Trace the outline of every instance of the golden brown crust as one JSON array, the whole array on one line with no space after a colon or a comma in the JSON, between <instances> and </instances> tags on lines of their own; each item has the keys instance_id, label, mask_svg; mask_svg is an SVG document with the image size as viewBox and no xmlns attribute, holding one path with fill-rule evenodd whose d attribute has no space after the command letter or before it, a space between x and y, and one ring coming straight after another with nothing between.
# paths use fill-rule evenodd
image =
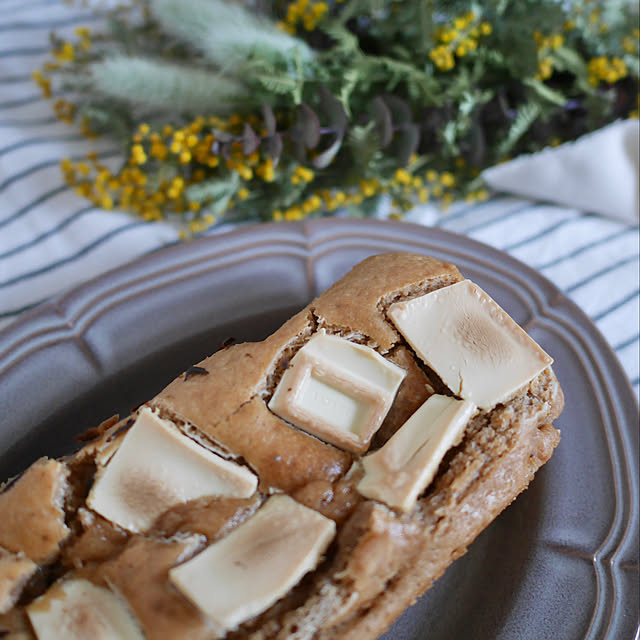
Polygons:
<instances>
[{"instance_id":1,"label":"golden brown crust","mask_svg":"<svg viewBox=\"0 0 640 640\"><path fill-rule=\"evenodd\" d=\"M32 630L31 626L23 609L13 608L7 613L0 616L0 630L4 635L0 635L5 640L34 640L35 636Z\"/></svg>"},{"instance_id":2,"label":"golden brown crust","mask_svg":"<svg viewBox=\"0 0 640 640\"><path fill-rule=\"evenodd\" d=\"M37 565L23 554L14 554L0 548L0 614L4 614L14 606L21 594L23 589L28 581L37 569Z\"/></svg>"},{"instance_id":3,"label":"golden brown crust","mask_svg":"<svg viewBox=\"0 0 640 640\"><path fill-rule=\"evenodd\" d=\"M240 407L255 397L264 394L268 383L268 377L275 369L284 352L291 347L295 348L312 330L312 322L305 311L294 316L277 331L263 342L238 344L220 350L198 364L206 373L191 376L183 374L167 386L152 402L154 406L175 414L189 413L183 417L198 425L205 431L213 429L218 421L227 419Z\"/></svg>"},{"instance_id":4,"label":"golden brown crust","mask_svg":"<svg viewBox=\"0 0 640 640\"><path fill-rule=\"evenodd\" d=\"M382 353L386 353L399 339L395 329L387 321L381 309L397 297L406 297L451 284L463 279L456 267L430 257L404 253L393 253L374 256L362 261L341 279L310 304L320 326L330 329L347 333L356 332L367 337L372 346L377 346Z\"/></svg>"},{"instance_id":5,"label":"golden brown crust","mask_svg":"<svg viewBox=\"0 0 640 640\"><path fill-rule=\"evenodd\" d=\"M271 487L286 491L291 491L312 481L321 479L332 480L343 474L351 464L351 458L349 454L293 428L269 411L261 398L255 397L237 408L226 420L208 421L200 415L200 411L191 408L195 405L173 403L173 412L168 412L163 405L154 401L153 405L160 408L162 414L170 418L189 421L221 447L244 460L258 474L261 489L267 490ZM210 387L212 393L218 393L217 389Z\"/></svg>"},{"instance_id":6,"label":"golden brown crust","mask_svg":"<svg viewBox=\"0 0 640 640\"><path fill-rule=\"evenodd\" d=\"M424 371L418 364L406 347L398 346L389 353L389 359L397 364L406 371L406 375L400 386L394 403L377 433L372 444L372 449L376 448L388 440L413 413L434 393L434 389Z\"/></svg>"},{"instance_id":7,"label":"golden brown crust","mask_svg":"<svg viewBox=\"0 0 640 640\"><path fill-rule=\"evenodd\" d=\"M419 550L413 554L401 572L381 590L375 604L362 615L357 615L343 624L326 631L316 636L318 640L326 640L337 637L347 640L376 637L385 631L396 618L440 577L451 563L466 552L468 547L482 530L528 486L538 468L548 460L559 441L559 433L550 425L532 426L522 432L509 450L493 461L474 479L473 484L459 499L445 510L439 512L437 524L424 535ZM537 454L532 456L532 446L537 447Z\"/></svg>"},{"instance_id":8,"label":"golden brown crust","mask_svg":"<svg viewBox=\"0 0 640 640\"><path fill-rule=\"evenodd\" d=\"M65 513L63 505L67 489L67 468L63 463L43 457L35 463L20 477L0 495L0 545L9 551L16 553L22 552L36 564L47 564L58 554L60 545L70 533L65 523Z\"/></svg>"},{"instance_id":9,"label":"golden brown crust","mask_svg":"<svg viewBox=\"0 0 640 640\"><path fill-rule=\"evenodd\" d=\"M338 551L329 570L318 574L316 583L306 603L285 616L276 633L263 635L257 633L251 638L270 638L304 640L329 640L333 638L372 639L383 633L395 618L429 587L491 521L527 487L537 469L548 460L559 440L559 432L548 423L559 414L563 404L562 392L550 368L531 382L518 398L489 412L478 412L472 420L462 443L452 451L443 464L443 470L412 512L400 514L371 501L362 501L339 533ZM377 561L377 556L385 559L381 566ZM391 548L388 540L396 540Z\"/></svg>"},{"instance_id":10,"label":"golden brown crust","mask_svg":"<svg viewBox=\"0 0 640 640\"><path fill-rule=\"evenodd\" d=\"M200 534L210 543L222 537L255 513L261 504L259 494L255 494L247 499L231 498L203 497L175 506L159 517L149 533L153 536L161 538L172 538L179 535Z\"/></svg>"},{"instance_id":11,"label":"golden brown crust","mask_svg":"<svg viewBox=\"0 0 640 640\"><path fill-rule=\"evenodd\" d=\"M550 457L560 437L551 424L563 408L562 392L551 369L546 369L507 401L473 416L461 442L448 452L435 479L408 514L364 498L355 490L363 472L358 458L298 430L268 410L267 403L291 357L320 327L372 346L407 371L392 408L372 445L380 447L441 384L417 359L385 315L391 302L425 293L463 279L456 268L431 258L410 254L387 254L367 259L261 343L238 345L220 350L178 378L147 404L192 436L248 465L260 478L259 493L249 499L202 498L174 507L161 515L145 537L128 535L82 506L92 469L104 463L118 446L130 422L108 423L90 435L96 437L66 463L73 476L67 514L73 534L63 549L62 567L121 593L140 620L150 640L180 637L199 639L222 637L167 580L168 570L199 548L228 533L253 514L270 492L283 491L338 523L338 534L323 563L275 605L225 636L229 640L286 640L375 639L401 612L414 601L506 506L528 485L537 469Z\"/></svg>"},{"instance_id":12,"label":"golden brown crust","mask_svg":"<svg viewBox=\"0 0 640 640\"><path fill-rule=\"evenodd\" d=\"M218 636L212 634L212 628L200 615L196 608L183 598L168 582L168 573L169 569L190 556L202 545L203 540L196 536L191 538L163 540L137 537L132 538L122 553L115 558L101 565L90 575L90 579L98 584L103 583L113 589L124 597L140 622L147 637L159 640L174 640L178 638L188 638L192 640L210 640Z\"/></svg>"},{"instance_id":13,"label":"golden brown crust","mask_svg":"<svg viewBox=\"0 0 640 640\"><path fill-rule=\"evenodd\" d=\"M121 551L129 538L129 534L116 526L101 516L87 509L83 508L79 510L76 526L80 530L69 544L63 549L62 562L66 567L81 568L88 564L104 561Z\"/></svg>"}]
</instances>

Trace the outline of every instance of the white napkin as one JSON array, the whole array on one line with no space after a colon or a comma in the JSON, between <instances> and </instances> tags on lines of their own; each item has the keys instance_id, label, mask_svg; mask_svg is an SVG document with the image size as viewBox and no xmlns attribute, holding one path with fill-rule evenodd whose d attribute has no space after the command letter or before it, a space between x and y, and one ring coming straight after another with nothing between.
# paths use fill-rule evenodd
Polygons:
<instances>
[{"instance_id":1,"label":"white napkin","mask_svg":"<svg viewBox=\"0 0 640 640\"><path fill-rule=\"evenodd\" d=\"M486 170L482 174L487 184L495 190L559 204L586 211L604 215L636 225L639 219L639 148L640 128L638 119L630 119L616 122L581 138L576 141L530 155L525 155Z\"/></svg>"}]
</instances>

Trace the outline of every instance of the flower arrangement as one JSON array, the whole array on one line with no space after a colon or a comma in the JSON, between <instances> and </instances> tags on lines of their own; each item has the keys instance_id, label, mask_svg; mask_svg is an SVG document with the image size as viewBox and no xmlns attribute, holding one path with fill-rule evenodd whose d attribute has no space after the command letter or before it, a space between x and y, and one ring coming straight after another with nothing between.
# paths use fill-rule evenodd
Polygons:
<instances>
[{"instance_id":1,"label":"flower arrangement","mask_svg":"<svg viewBox=\"0 0 640 640\"><path fill-rule=\"evenodd\" d=\"M455 199L479 200L489 197L481 178L482 169L517 155L575 138L618 118L637 117L640 68L637 8L621 0L485 0L481 3L446 0L314 0L225 2L221 0L134 0L109 12L105 30L96 34L80 27L73 42L51 35L52 60L33 75L46 96L64 94L53 105L58 118L75 125L88 137L107 136L122 145L124 160L117 170L108 169L96 152L78 163L65 158L61 164L65 181L98 206L132 211L148 220L178 220L188 236L222 221L295 220L345 209L355 215L371 215L385 194L395 216L430 198L445 206Z\"/></svg>"}]
</instances>

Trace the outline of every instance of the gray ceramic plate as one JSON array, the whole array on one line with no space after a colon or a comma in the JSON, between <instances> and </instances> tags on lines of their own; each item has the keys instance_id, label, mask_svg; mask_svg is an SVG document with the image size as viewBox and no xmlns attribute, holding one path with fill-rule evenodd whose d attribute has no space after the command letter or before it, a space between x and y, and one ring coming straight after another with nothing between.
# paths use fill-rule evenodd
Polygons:
<instances>
[{"instance_id":1,"label":"gray ceramic plate","mask_svg":"<svg viewBox=\"0 0 640 640\"><path fill-rule=\"evenodd\" d=\"M60 455L73 448L73 435L118 411L124 413L153 394L191 364L212 352L227 338L260 340L364 257L387 251L414 251L450 261L492 295L552 356L568 403L558 423L562 431L562 443L527 491L476 540L468 554L455 563L428 593L396 622L384 640L475 638L479 639L633 639L638 631L638 418L635 397L617 360L587 317L542 276L506 255L474 241L444 231L397 223L332 220L254 227L158 251L42 305L0 334L0 476L13 475L41 454Z\"/></svg>"}]
</instances>

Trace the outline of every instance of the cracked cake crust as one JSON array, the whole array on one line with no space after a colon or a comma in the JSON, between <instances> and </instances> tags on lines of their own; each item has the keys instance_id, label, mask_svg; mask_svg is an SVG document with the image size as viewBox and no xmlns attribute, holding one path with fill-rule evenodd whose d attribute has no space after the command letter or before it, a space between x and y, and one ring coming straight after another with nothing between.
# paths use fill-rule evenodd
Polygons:
<instances>
[{"instance_id":1,"label":"cracked cake crust","mask_svg":"<svg viewBox=\"0 0 640 640\"><path fill-rule=\"evenodd\" d=\"M463 280L456 267L416 254L382 254L363 261L263 342L227 346L178 377L146 405L196 442L248 468L259 477L258 492L250 499L201 498L177 506L160 515L148 531L129 535L85 506L93 475L108 462L134 421L111 419L86 435L93 440L64 461L40 460L0 494L0 544L40 565L41 580L26 584L16 607L0 617L0 627L33 638L22 609L54 581L66 577L82 577L114 590L127 600L150 640L172 637L323 640L376 638L462 554L482 530L527 487L537 469L548 460L560 438L552 423L564 406L562 392L550 366L496 407L474 412L461 441L444 456L435 479L406 514L358 494L356 487L363 474L359 457L301 431L269 411L267 404L293 355L320 329L372 348L407 371L390 412L373 439L372 449L380 448L427 398L436 393L454 395L433 372L420 361L386 316L388 306ZM317 567L272 606L229 632L215 628L168 580L169 569L240 526L273 494L283 492L338 524L337 535ZM29 518L17 500L26 482L45 471L31 504L44 505L51 539L46 546L18 542Z\"/></svg>"}]
</instances>

